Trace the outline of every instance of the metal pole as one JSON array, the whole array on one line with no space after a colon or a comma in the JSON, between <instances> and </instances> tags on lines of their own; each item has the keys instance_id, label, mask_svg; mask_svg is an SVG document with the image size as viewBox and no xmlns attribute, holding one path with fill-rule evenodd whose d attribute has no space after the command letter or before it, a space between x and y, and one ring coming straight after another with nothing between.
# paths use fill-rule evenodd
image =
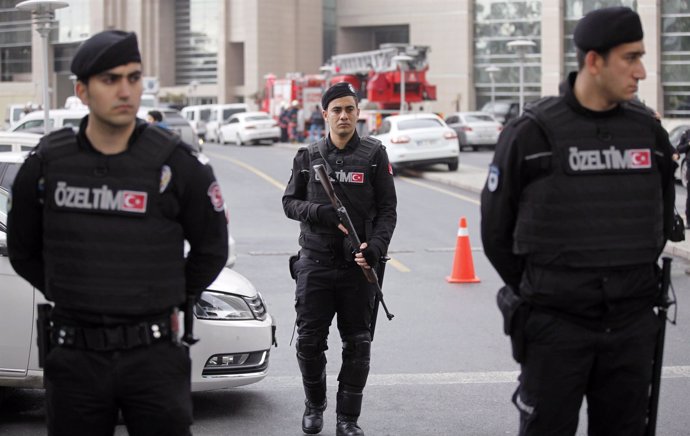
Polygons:
<instances>
[{"instance_id":1,"label":"metal pole","mask_svg":"<svg viewBox=\"0 0 690 436\"><path fill-rule=\"evenodd\" d=\"M493 73L490 73L491 87L491 98L492 108L496 107L495 106L495 86L494 77Z\"/></svg>"},{"instance_id":2,"label":"metal pole","mask_svg":"<svg viewBox=\"0 0 690 436\"><path fill-rule=\"evenodd\" d=\"M523 85L524 77L523 78L524 72L523 70L524 66L524 58L521 54L520 58L519 75L519 107L518 114L521 115L523 110L524 102L524 83Z\"/></svg>"},{"instance_id":3,"label":"metal pole","mask_svg":"<svg viewBox=\"0 0 690 436\"><path fill-rule=\"evenodd\" d=\"M41 37L42 43L43 67L43 83L44 87L43 92L44 120L44 134L49 134L49 110L50 106L49 79L49 67L48 44L49 22L40 23L39 21L38 26L46 26L44 27L39 27L38 31ZM49 21L49 18L45 19Z\"/></svg>"}]
</instances>

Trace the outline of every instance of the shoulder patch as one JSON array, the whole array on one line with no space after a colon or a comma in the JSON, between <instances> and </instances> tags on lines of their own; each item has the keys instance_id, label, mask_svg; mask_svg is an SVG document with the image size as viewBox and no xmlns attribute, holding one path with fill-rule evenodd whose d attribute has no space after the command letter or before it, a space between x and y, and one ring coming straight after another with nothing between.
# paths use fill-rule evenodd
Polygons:
<instances>
[{"instance_id":1,"label":"shoulder patch","mask_svg":"<svg viewBox=\"0 0 690 436\"><path fill-rule=\"evenodd\" d=\"M498 166L493 164L489 166L489 171L487 179L487 189L491 192L496 192L499 187L500 183L500 170Z\"/></svg>"}]
</instances>

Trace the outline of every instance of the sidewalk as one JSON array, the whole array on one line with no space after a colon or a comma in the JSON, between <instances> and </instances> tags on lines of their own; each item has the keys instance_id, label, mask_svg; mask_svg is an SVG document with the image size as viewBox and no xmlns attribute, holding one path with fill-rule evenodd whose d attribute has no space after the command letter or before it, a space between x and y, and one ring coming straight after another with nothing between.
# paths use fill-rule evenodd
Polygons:
<instances>
[{"instance_id":1,"label":"sidewalk","mask_svg":"<svg viewBox=\"0 0 690 436\"><path fill-rule=\"evenodd\" d=\"M478 193L483 189L487 175L487 169L469 165L464 165L461 163L458 170L454 172L449 172L443 167L432 167L425 171L415 172L419 177L441 183ZM685 259L690 260L690 230L686 230L686 240L678 243L668 242L664 250L665 253Z\"/></svg>"}]
</instances>

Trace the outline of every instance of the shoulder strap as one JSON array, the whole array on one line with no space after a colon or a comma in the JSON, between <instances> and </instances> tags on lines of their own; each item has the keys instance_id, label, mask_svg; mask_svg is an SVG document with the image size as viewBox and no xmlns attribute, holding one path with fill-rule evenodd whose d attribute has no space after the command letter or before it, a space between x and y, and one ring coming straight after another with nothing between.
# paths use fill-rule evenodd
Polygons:
<instances>
[{"instance_id":1,"label":"shoulder strap","mask_svg":"<svg viewBox=\"0 0 690 436\"><path fill-rule=\"evenodd\" d=\"M134 156L149 163L154 167L160 167L165 162L178 146L181 142L180 138L172 132L166 129L152 125L148 125L137 139L130 149Z\"/></svg>"},{"instance_id":2,"label":"shoulder strap","mask_svg":"<svg viewBox=\"0 0 690 436\"><path fill-rule=\"evenodd\" d=\"M76 134L70 126L50 133L42 138L37 148L37 155L46 162L77 153L79 151Z\"/></svg>"}]
</instances>

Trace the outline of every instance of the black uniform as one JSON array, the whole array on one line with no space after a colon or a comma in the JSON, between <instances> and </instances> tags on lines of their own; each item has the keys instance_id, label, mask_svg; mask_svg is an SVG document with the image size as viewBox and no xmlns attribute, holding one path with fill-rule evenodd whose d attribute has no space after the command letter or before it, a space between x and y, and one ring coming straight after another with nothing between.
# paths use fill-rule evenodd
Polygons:
<instances>
[{"instance_id":1,"label":"black uniform","mask_svg":"<svg viewBox=\"0 0 690 436\"><path fill-rule=\"evenodd\" d=\"M299 150L293 162L292 175L283 197L284 211L289 218L301 221L301 232L299 238L300 256L293 268L297 283L295 304L298 330L297 356L304 383L307 400L316 405L325 405L326 392L325 351L327 347L327 337L333 316L337 314L338 328L343 342L342 365L338 379L337 414L358 417L361 409L362 394L369 370L371 334L369 330L374 301L374 291L353 259L352 252L343 233L332 223L320 222L318 209L329 203L321 184L316 178L313 166L323 161L315 144ZM335 184L336 192L348 211L360 238L381 255L385 255L395 227L397 198L387 154L378 141L369 138L361 139L355 133L344 149L338 150L327 137L328 161L338 179Z\"/></svg>"},{"instance_id":2,"label":"black uniform","mask_svg":"<svg viewBox=\"0 0 690 436\"><path fill-rule=\"evenodd\" d=\"M562 435L575 434L583 394L587 396L590 434L638 435L644 428L657 324L652 308L659 291L656 261L662 250L670 228L674 198L672 149L661 125L639 104L626 103L606 112L593 112L581 106L571 90L577 73L572 73L563 87L564 95L542 100L506 128L500 138L482 197L482 236L485 253L507 285L518 293L529 309L526 320L513 326L512 337L525 337L515 346L523 348L516 354L522 365L520 384L513 398L521 416L521 434Z\"/></svg>"},{"instance_id":3,"label":"black uniform","mask_svg":"<svg viewBox=\"0 0 690 436\"><path fill-rule=\"evenodd\" d=\"M53 348L44 364L49 434L62 435L111 434L121 408L130 434L188 434L192 420L190 390L190 362L188 349L172 340L178 335L173 310L183 305L188 294L198 295L213 281L226 262L228 234L223 201L211 168L201 163L186 144L165 130L138 122L125 152L114 155L102 155L90 143L85 134L88 117L84 118L76 137L69 128L45 136L20 169L13 186L12 207L8 218L10 259L16 271L55 303L53 314ZM185 238L190 244L190 254L184 258L183 246Z\"/></svg>"}]
</instances>

